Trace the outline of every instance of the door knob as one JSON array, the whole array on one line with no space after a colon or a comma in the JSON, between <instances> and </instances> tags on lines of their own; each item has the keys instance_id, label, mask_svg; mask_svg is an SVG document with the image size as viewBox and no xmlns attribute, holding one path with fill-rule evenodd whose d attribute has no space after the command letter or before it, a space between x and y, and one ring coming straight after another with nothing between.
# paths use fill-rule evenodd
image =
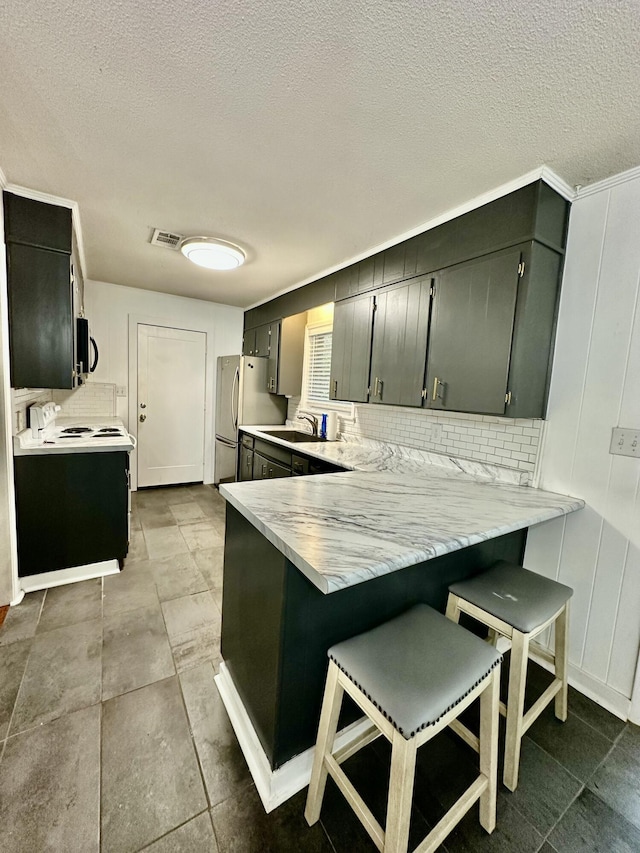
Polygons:
<instances>
[{"instance_id":1,"label":"door knob","mask_svg":"<svg viewBox=\"0 0 640 853\"><path fill-rule=\"evenodd\" d=\"M146 421L146 414L140 414L139 419L139 420L141 423L145 421Z\"/></svg>"}]
</instances>

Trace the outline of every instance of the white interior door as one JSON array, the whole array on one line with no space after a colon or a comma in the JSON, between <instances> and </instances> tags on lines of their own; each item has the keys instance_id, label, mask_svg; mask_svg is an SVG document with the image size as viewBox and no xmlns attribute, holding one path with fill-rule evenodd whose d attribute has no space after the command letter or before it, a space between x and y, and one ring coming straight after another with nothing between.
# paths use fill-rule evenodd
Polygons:
<instances>
[{"instance_id":1,"label":"white interior door","mask_svg":"<svg viewBox=\"0 0 640 853\"><path fill-rule=\"evenodd\" d=\"M138 324L138 368L137 431L138 486L153 486L203 481L204 465L205 367L206 361L206 337L205 333L150 325Z\"/></svg>"}]
</instances>

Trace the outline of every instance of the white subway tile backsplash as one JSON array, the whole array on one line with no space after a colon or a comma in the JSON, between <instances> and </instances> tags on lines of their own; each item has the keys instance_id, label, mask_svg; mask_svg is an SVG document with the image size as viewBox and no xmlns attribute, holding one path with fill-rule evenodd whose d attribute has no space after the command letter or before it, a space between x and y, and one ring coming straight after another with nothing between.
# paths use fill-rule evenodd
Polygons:
<instances>
[{"instance_id":1,"label":"white subway tile backsplash","mask_svg":"<svg viewBox=\"0 0 640 853\"><path fill-rule=\"evenodd\" d=\"M467 459L492 463L522 471L534 472L540 440L544 422L540 420L510 419L478 415L382 406L373 404L355 404L353 421L338 415L340 433L344 435L390 442ZM289 402L288 418L295 421L300 398L292 398Z\"/></svg>"},{"instance_id":2,"label":"white subway tile backsplash","mask_svg":"<svg viewBox=\"0 0 640 853\"><path fill-rule=\"evenodd\" d=\"M59 415L67 417L99 416L110 417L115 414L115 385L111 383L88 382L79 388L72 390L56 390L52 391L54 401L63 407Z\"/></svg>"}]
</instances>

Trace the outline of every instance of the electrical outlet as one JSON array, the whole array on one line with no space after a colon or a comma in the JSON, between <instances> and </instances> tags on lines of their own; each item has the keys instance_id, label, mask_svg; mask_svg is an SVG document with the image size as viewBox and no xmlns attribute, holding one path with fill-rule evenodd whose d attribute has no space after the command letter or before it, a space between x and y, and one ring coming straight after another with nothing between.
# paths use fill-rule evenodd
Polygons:
<instances>
[{"instance_id":1,"label":"electrical outlet","mask_svg":"<svg viewBox=\"0 0 640 853\"><path fill-rule=\"evenodd\" d=\"M116 397L123 398L127 397L127 390L126 386L122 385L116 385Z\"/></svg>"},{"instance_id":2,"label":"electrical outlet","mask_svg":"<svg viewBox=\"0 0 640 853\"><path fill-rule=\"evenodd\" d=\"M610 447L610 454L619 455L640 458L640 429L622 428L612 428L612 437Z\"/></svg>"}]
</instances>

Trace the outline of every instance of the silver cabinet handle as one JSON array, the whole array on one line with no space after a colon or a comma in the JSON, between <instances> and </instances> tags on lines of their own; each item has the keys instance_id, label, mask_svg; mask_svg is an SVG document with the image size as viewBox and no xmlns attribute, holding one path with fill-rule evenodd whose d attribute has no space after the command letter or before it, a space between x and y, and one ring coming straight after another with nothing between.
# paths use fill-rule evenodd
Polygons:
<instances>
[{"instance_id":1,"label":"silver cabinet handle","mask_svg":"<svg viewBox=\"0 0 640 853\"><path fill-rule=\"evenodd\" d=\"M335 399L337 396L338 385L338 381L337 380L333 380L333 398Z\"/></svg>"}]
</instances>

